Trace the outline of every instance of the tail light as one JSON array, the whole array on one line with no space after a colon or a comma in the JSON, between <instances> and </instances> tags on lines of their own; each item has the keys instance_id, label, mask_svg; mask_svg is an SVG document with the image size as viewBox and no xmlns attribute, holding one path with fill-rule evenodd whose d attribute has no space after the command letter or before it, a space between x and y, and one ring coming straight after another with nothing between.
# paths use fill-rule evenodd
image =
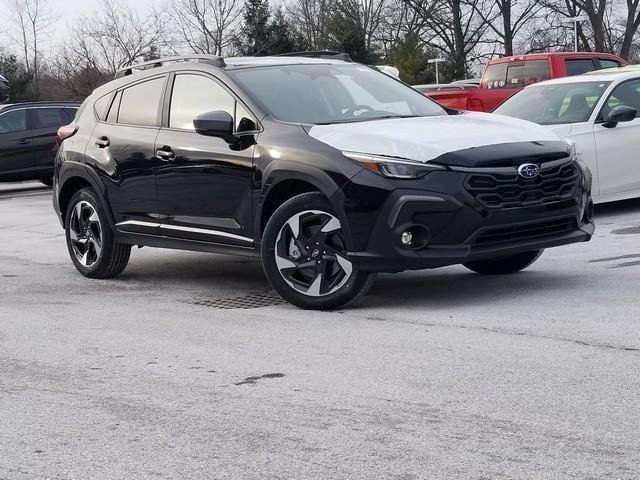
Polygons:
<instances>
[{"instance_id":1,"label":"tail light","mask_svg":"<svg viewBox=\"0 0 640 480\"><path fill-rule=\"evenodd\" d=\"M466 109L470 111L478 111L483 112L484 110L484 106L482 100L478 98L469 98L467 101L467 107Z\"/></svg>"},{"instance_id":2,"label":"tail light","mask_svg":"<svg viewBox=\"0 0 640 480\"><path fill-rule=\"evenodd\" d=\"M78 125L72 125L68 125L60 127L57 132L57 136L56 141L58 145L61 145L64 140L73 136L78 130Z\"/></svg>"}]
</instances>

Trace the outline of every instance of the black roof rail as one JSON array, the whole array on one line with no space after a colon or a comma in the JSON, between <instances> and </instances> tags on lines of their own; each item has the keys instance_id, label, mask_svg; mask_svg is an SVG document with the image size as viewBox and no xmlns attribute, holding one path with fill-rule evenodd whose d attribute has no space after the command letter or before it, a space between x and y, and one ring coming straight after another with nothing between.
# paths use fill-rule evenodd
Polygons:
<instances>
[{"instance_id":1,"label":"black roof rail","mask_svg":"<svg viewBox=\"0 0 640 480\"><path fill-rule=\"evenodd\" d=\"M306 57L342 60L346 62L352 62L352 60L348 53L335 51L331 50L320 50L316 51L306 51L294 52L278 54L277 56L287 56Z\"/></svg>"},{"instance_id":2,"label":"black roof rail","mask_svg":"<svg viewBox=\"0 0 640 480\"><path fill-rule=\"evenodd\" d=\"M116 79L133 74L135 70L145 70L160 67L170 63L194 61L211 64L221 68L226 66L223 58L218 56L201 54L203 55L190 55L165 57L126 66L121 68L116 71L115 76Z\"/></svg>"},{"instance_id":3,"label":"black roof rail","mask_svg":"<svg viewBox=\"0 0 640 480\"><path fill-rule=\"evenodd\" d=\"M0 108L4 109L22 107L52 106L77 106L81 104L81 101L66 100L64 101L33 101L15 102L0 104Z\"/></svg>"}]
</instances>

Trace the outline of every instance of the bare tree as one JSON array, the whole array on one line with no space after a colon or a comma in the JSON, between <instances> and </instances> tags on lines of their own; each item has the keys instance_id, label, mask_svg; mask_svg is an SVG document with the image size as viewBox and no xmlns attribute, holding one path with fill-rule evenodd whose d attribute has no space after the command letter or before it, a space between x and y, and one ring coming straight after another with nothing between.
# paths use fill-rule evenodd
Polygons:
<instances>
[{"instance_id":1,"label":"bare tree","mask_svg":"<svg viewBox=\"0 0 640 480\"><path fill-rule=\"evenodd\" d=\"M424 23L423 34L428 45L444 52L450 57L452 65L451 76L455 78L465 78L469 72L468 56L485 40L485 34L488 28L487 24L480 17L477 13L483 3L483 0L405 0L408 5L417 13Z\"/></svg>"},{"instance_id":2,"label":"bare tree","mask_svg":"<svg viewBox=\"0 0 640 480\"><path fill-rule=\"evenodd\" d=\"M89 55L89 61L110 72L115 72L118 68L144 58L156 47L164 42L164 33L163 24L159 14L151 12L143 17L124 3L118 3L113 0L103 0L100 11L88 18L81 18L73 31L73 35L76 40L74 44L74 50L81 55Z\"/></svg>"},{"instance_id":3,"label":"bare tree","mask_svg":"<svg viewBox=\"0 0 640 480\"><path fill-rule=\"evenodd\" d=\"M212 54L221 55L228 49L233 46L239 33L242 10L241 0L175 0L171 8L172 15L179 33L180 41L191 51L198 54Z\"/></svg>"},{"instance_id":4,"label":"bare tree","mask_svg":"<svg viewBox=\"0 0 640 480\"><path fill-rule=\"evenodd\" d=\"M543 7L537 0L491 0L487 9L487 3L476 3L474 7L476 12L503 45L503 53L508 56L514 55L514 40L524 25L533 20L539 13Z\"/></svg>"},{"instance_id":5,"label":"bare tree","mask_svg":"<svg viewBox=\"0 0 640 480\"><path fill-rule=\"evenodd\" d=\"M328 47L329 43L328 32L331 19L331 14L335 7L335 2L332 0L295 0L287 4L286 9L288 15L291 21L310 49L324 49Z\"/></svg>"},{"instance_id":6,"label":"bare tree","mask_svg":"<svg viewBox=\"0 0 640 480\"><path fill-rule=\"evenodd\" d=\"M626 6L627 7L626 18L624 21L624 32L619 52L621 57L628 60L631 56L631 50L634 38L636 35L640 26L640 0L625 0Z\"/></svg>"},{"instance_id":7,"label":"bare tree","mask_svg":"<svg viewBox=\"0 0 640 480\"><path fill-rule=\"evenodd\" d=\"M51 73L67 96L73 98L82 98L90 94L93 89L113 77L114 72L123 66L142 60L152 58L157 55L159 46L163 46L164 38L161 15L152 11L143 17L123 3L117 3L112 0L103 0L100 10L89 17L80 18L72 29L73 42L67 42L59 48L57 53L50 61Z\"/></svg>"},{"instance_id":8,"label":"bare tree","mask_svg":"<svg viewBox=\"0 0 640 480\"><path fill-rule=\"evenodd\" d=\"M47 0L5 0L6 7L18 29L16 33L16 39L21 49L27 71L32 78L31 84L33 97L38 98L40 93L40 79L42 66L41 43L42 38L47 32L55 20L50 12Z\"/></svg>"}]
</instances>

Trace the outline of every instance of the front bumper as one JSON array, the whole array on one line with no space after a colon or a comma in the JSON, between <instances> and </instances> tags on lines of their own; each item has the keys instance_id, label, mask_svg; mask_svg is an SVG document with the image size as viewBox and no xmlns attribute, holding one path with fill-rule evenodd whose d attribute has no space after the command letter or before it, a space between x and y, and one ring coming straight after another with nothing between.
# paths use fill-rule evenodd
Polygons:
<instances>
[{"instance_id":1,"label":"front bumper","mask_svg":"<svg viewBox=\"0 0 640 480\"><path fill-rule=\"evenodd\" d=\"M350 259L362 270L376 272L393 272L441 267L486 258L492 258L590 240L595 228L592 218L593 206L590 194L590 181L586 172L578 170L579 178L571 192L545 202L526 202L522 205L488 206L468 189L469 172L453 171L435 172L422 179L407 183L391 182L369 172L360 172L343 190L345 197L345 213L351 239ZM415 241L409 246L401 245L401 234L406 231L412 231ZM413 188L389 189L390 183L409 186Z\"/></svg>"}]
</instances>

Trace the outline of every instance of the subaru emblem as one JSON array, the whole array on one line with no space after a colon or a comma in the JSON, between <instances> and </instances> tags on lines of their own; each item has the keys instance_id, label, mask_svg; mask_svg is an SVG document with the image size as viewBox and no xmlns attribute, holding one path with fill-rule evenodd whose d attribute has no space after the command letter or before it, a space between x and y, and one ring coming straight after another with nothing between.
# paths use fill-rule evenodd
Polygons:
<instances>
[{"instance_id":1,"label":"subaru emblem","mask_svg":"<svg viewBox=\"0 0 640 480\"><path fill-rule=\"evenodd\" d=\"M537 177L540 172L539 166L531 163L526 163L519 166L517 170L518 174L522 177L527 179L531 179Z\"/></svg>"}]
</instances>

